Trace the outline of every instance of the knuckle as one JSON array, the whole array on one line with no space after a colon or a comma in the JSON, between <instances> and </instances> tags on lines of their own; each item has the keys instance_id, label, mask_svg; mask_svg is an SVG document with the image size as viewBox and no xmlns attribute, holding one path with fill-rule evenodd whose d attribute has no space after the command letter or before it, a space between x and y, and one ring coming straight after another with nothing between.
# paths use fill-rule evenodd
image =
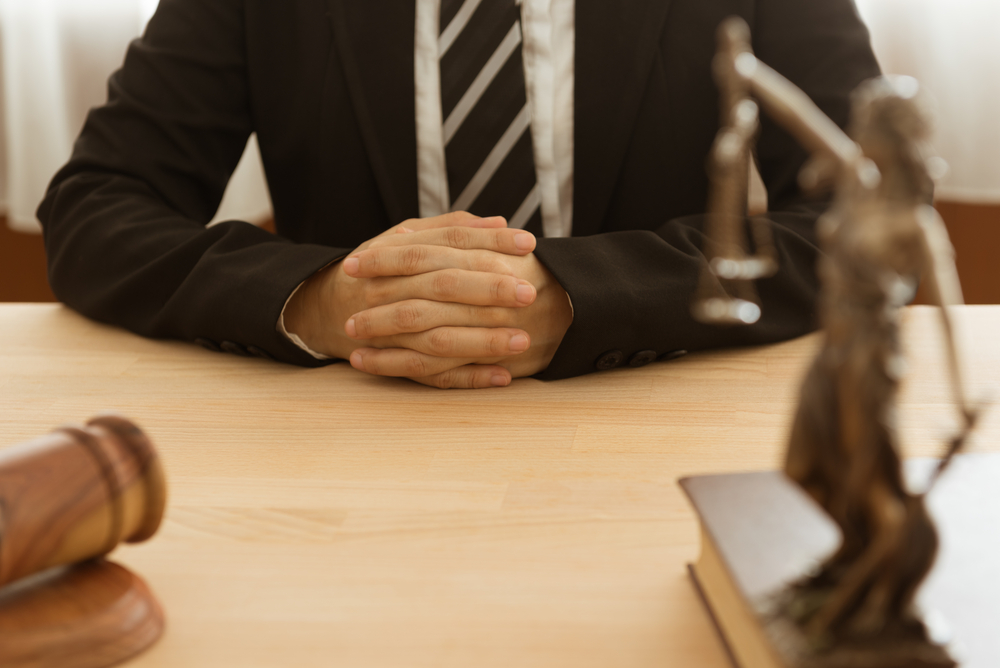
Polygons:
<instances>
[{"instance_id":1,"label":"knuckle","mask_svg":"<svg viewBox=\"0 0 1000 668\"><path fill-rule=\"evenodd\" d=\"M455 386L455 375L453 371L442 373L435 376L431 377L431 381L434 386L440 389L449 389Z\"/></svg>"},{"instance_id":2,"label":"knuckle","mask_svg":"<svg viewBox=\"0 0 1000 668\"><path fill-rule=\"evenodd\" d=\"M418 355L409 355L404 362L404 375L411 377L424 377L429 375L427 365L422 356Z\"/></svg>"},{"instance_id":3,"label":"knuckle","mask_svg":"<svg viewBox=\"0 0 1000 668\"><path fill-rule=\"evenodd\" d=\"M434 295L440 298L450 298L456 295L460 282L458 276L454 271L450 270L436 272L432 280L432 288Z\"/></svg>"},{"instance_id":4,"label":"knuckle","mask_svg":"<svg viewBox=\"0 0 1000 668\"><path fill-rule=\"evenodd\" d=\"M380 362L378 354L369 354L364 357L363 362L366 371L374 375L383 375L383 368Z\"/></svg>"},{"instance_id":5,"label":"knuckle","mask_svg":"<svg viewBox=\"0 0 1000 668\"><path fill-rule=\"evenodd\" d=\"M463 227L450 227L445 229L445 240L448 245L455 248L467 248L471 240L470 230Z\"/></svg>"},{"instance_id":6,"label":"knuckle","mask_svg":"<svg viewBox=\"0 0 1000 668\"><path fill-rule=\"evenodd\" d=\"M426 257L426 253L424 248L420 246L409 246L402 250L399 260L400 269L401 273L408 275L418 273Z\"/></svg>"},{"instance_id":7,"label":"knuckle","mask_svg":"<svg viewBox=\"0 0 1000 668\"><path fill-rule=\"evenodd\" d=\"M383 250L370 247L367 251L359 256L361 266L362 270L371 275L380 275L383 264Z\"/></svg>"},{"instance_id":8,"label":"knuckle","mask_svg":"<svg viewBox=\"0 0 1000 668\"><path fill-rule=\"evenodd\" d=\"M510 281L508 277L498 276L490 280L490 294L494 301L501 301L505 300L508 294L513 291L509 289Z\"/></svg>"},{"instance_id":9,"label":"knuckle","mask_svg":"<svg viewBox=\"0 0 1000 668\"><path fill-rule=\"evenodd\" d=\"M477 389L488 388L492 386L491 379L493 372L489 367L474 366L472 367L466 367L468 370L468 374L465 380L465 387L472 389Z\"/></svg>"},{"instance_id":10,"label":"knuckle","mask_svg":"<svg viewBox=\"0 0 1000 668\"><path fill-rule=\"evenodd\" d=\"M399 304L395 309L393 315L393 325L398 331L407 332L420 331L421 314L420 310L411 304Z\"/></svg>"},{"instance_id":11,"label":"knuckle","mask_svg":"<svg viewBox=\"0 0 1000 668\"><path fill-rule=\"evenodd\" d=\"M355 324L355 329L357 338L366 339L371 338L373 330L372 318L370 313L365 312L354 316Z\"/></svg>"},{"instance_id":12,"label":"knuckle","mask_svg":"<svg viewBox=\"0 0 1000 668\"><path fill-rule=\"evenodd\" d=\"M437 328L428 333L428 344L433 353L441 355L446 355L452 352L455 346L455 338L451 331L445 328Z\"/></svg>"},{"instance_id":13,"label":"knuckle","mask_svg":"<svg viewBox=\"0 0 1000 668\"><path fill-rule=\"evenodd\" d=\"M491 332L487 338L487 347L490 355L494 356L506 354L508 351L508 346L507 342L509 338L505 333L495 332Z\"/></svg>"}]
</instances>

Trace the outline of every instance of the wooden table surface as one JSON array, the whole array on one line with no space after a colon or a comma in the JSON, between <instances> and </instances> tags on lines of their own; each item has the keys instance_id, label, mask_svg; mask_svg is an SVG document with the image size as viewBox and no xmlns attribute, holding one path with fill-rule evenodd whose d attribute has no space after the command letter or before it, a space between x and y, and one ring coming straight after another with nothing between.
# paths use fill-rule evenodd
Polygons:
<instances>
[{"instance_id":1,"label":"wooden table surface","mask_svg":"<svg viewBox=\"0 0 1000 668\"><path fill-rule=\"evenodd\" d=\"M728 667L727 659L687 576L685 564L698 556L698 526L675 481L688 474L777 467L802 371L817 343L815 336L762 348L699 354L634 370L618 370L550 383L527 379L500 390L440 391L401 380L368 377L343 364L311 370L205 351L191 344L147 340L85 319L57 305L0 305L0 410L3 445L30 440L61 424L113 409L135 420L152 437L164 460L171 494L163 527L149 543L119 548L112 557L144 576L165 606L169 628L157 646L128 666L186 668L447 666L464 667ZM935 454L956 422L944 373L935 310L914 306L904 314L911 372L902 396L903 440L910 455ZM957 315L972 395L984 395L1000 375L1000 307L963 307ZM1000 411L992 411L971 443L973 450L1000 449Z\"/></svg>"}]
</instances>

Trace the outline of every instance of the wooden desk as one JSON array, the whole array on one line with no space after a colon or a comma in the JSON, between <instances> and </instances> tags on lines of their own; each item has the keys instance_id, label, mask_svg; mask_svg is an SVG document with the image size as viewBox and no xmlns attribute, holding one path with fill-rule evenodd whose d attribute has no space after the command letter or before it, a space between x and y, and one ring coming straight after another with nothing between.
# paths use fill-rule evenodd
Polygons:
<instances>
[{"instance_id":1,"label":"wooden desk","mask_svg":"<svg viewBox=\"0 0 1000 668\"><path fill-rule=\"evenodd\" d=\"M84 319L56 305L0 306L0 410L5 445L28 440L67 420L80 421L110 408L134 419L151 435L164 457L171 496L163 528L148 544L120 548L113 557L144 575L167 609L168 631L158 645L129 666L230 668L327 666L588 667L727 668L727 659L686 575L685 564L698 555L696 522L674 481L683 474L765 468L778 465L800 375L817 342L814 336L766 348L701 354L636 370L620 370L551 383L523 379L501 390L439 391L403 381L365 376L342 364L314 371L208 352L189 344L146 340ZM904 440L909 454L935 454L955 421L943 375L934 310L916 306L906 314L912 378L903 395ZM1000 373L1000 307L963 307L958 318L973 395L980 395ZM971 446L999 450L1000 415L991 412Z\"/></svg>"}]
</instances>

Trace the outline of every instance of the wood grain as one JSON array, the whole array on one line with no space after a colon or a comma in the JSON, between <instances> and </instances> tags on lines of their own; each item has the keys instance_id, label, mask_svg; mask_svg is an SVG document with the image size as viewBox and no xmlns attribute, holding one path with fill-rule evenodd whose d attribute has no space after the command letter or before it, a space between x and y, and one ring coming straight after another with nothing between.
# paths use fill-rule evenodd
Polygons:
<instances>
[{"instance_id":1,"label":"wood grain","mask_svg":"<svg viewBox=\"0 0 1000 668\"><path fill-rule=\"evenodd\" d=\"M527 379L494 391L440 391L404 381L367 377L345 365L311 370L205 351L191 344L143 339L50 305L0 306L0 407L6 444L26 440L60 422L111 410L136 418L155 438L172 489L162 530L147 543L119 548L114 557L145 576L172 620L161 641L129 667L365 667L684 667L728 668L727 659L686 575L685 565L698 556L698 525L675 482L680 475L774 468L780 459L801 373L816 347L814 336L763 348L696 354L677 360L550 383ZM904 340L912 368L901 398L902 435L909 455L935 454L957 422L950 404L933 310L918 306L907 310ZM986 393L1000 375L1000 307L964 307L957 317L973 397ZM987 415L970 448L996 450L1000 426L996 410Z\"/></svg>"}]
</instances>

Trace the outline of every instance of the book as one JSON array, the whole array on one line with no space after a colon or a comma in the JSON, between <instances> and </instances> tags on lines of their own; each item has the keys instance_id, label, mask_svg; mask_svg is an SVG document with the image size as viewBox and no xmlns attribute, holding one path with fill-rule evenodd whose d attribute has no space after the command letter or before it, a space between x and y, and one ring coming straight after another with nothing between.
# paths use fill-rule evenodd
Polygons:
<instances>
[{"instance_id":1,"label":"book","mask_svg":"<svg viewBox=\"0 0 1000 668\"><path fill-rule=\"evenodd\" d=\"M737 668L793 668L786 665L765 631L760 612L779 590L814 570L839 544L839 530L816 503L779 471L692 476L679 480L700 519L702 540L700 558L690 566L690 573ZM996 630L1000 615L1000 453L958 455L930 493L927 502L940 536L940 547L934 567L918 593L917 604L934 639L945 644L963 668L995 668L1000 665L1000 633ZM923 489L936 461L923 459L906 461L906 480L914 492Z\"/></svg>"}]
</instances>

